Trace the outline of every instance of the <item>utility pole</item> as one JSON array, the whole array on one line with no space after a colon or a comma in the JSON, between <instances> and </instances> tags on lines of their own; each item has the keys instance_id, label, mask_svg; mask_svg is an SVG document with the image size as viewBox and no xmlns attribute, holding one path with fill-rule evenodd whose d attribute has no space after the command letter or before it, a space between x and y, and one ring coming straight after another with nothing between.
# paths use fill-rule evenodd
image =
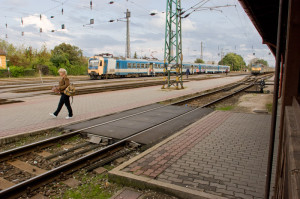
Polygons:
<instances>
[{"instance_id":1,"label":"utility pole","mask_svg":"<svg viewBox=\"0 0 300 199\"><path fill-rule=\"evenodd\" d=\"M201 58L203 61L203 42L201 40Z\"/></svg>"},{"instance_id":2,"label":"utility pole","mask_svg":"<svg viewBox=\"0 0 300 199\"><path fill-rule=\"evenodd\" d=\"M162 87L163 90L166 84L168 88L175 84L176 89L178 89L178 85L180 84L183 90L182 73L182 63L183 59L182 50L182 38L181 15L182 10L181 7L181 0L167 0L166 13L166 18L165 39L164 66L165 78L164 76L165 83ZM175 70L176 74L176 78L175 82L171 80L170 76L171 70Z\"/></svg>"},{"instance_id":3,"label":"utility pole","mask_svg":"<svg viewBox=\"0 0 300 199\"><path fill-rule=\"evenodd\" d=\"M126 41L126 54L125 52L126 58L130 58L131 57L130 52L130 31L129 27L130 29L129 24L130 23L129 20L130 16L131 18L131 14L127 8L126 17L127 28Z\"/></svg>"}]
</instances>

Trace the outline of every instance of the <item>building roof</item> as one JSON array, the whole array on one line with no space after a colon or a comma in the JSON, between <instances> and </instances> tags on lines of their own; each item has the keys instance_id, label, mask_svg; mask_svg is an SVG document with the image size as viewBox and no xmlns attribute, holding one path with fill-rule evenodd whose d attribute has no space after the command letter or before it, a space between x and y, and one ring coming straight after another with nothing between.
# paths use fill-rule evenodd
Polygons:
<instances>
[{"instance_id":1,"label":"building roof","mask_svg":"<svg viewBox=\"0 0 300 199\"><path fill-rule=\"evenodd\" d=\"M278 20L279 6L279 0L239 0L240 3L251 20L254 25L261 36L264 44L267 44L275 56L276 51L277 37Z\"/></svg>"},{"instance_id":2,"label":"building roof","mask_svg":"<svg viewBox=\"0 0 300 199\"><path fill-rule=\"evenodd\" d=\"M4 50L0 49L0 55L6 55L6 52Z\"/></svg>"}]
</instances>

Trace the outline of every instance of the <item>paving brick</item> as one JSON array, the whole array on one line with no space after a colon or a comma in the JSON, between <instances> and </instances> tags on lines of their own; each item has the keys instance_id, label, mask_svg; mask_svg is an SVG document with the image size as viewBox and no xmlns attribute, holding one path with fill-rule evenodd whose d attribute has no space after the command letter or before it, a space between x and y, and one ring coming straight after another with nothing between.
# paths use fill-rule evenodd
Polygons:
<instances>
[{"instance_id":1,"label":"paving brick","mask_svg":"<svg viewBox=\"0 0 300 199\"><path fill-rule=\"evenodd\" d=\"M248 195L241 193L236 192L235 191L234 196L243 198L244 199L253 199L254 197L250 195Z\"/></svg>"},{"instance_id":2,"label":"paving brick","mask_svg":"<svg viewBox=\"0 0 300 199\"><path fill-rule=\"evenodd\" d=\"M232 191L236 193L244 193L245 192L244 189L239 188L230 186L226 186L228 187L225 189Z\"/></svg>"},{"instance_id":3,"label":"paving brick","mask_svg":"<svg viewBox=\"0 0 300 199\"><path fill-rule=\"evenodd\" d=\"M248 196L249 195L256 197L264 197L264 194L253 191L245 190L245 192Z\"/></svg>"},{"instance_id":4,"label":"paving brick","mask_svg":"<svg viewBox=\"0 0 300 199\"><path fill-rule=\"evenodd\" d=\"M230 195L234 195L234 192L226 189L218 188L217 187L216 192L218 192L224 194Z\"/></svg>"},{"instance_id":5,"label":"paving brick","mask_svg":"<svg viewBox=\"0 0 300 199\"><path fill-rule=\"evenodd\" d=\"M172 182L176 182L181 183L184 181L181 179L176 178L172 177L168 177L170 178L166 179Z\"/></svg>"},{"instance_id":6,"label":"paving brick","mask_svg":"<svg viewBox=\"0 0 300 199\"><path fill-rule=\"evenodd\" d=\"M175 178L176 178L180 175L172 173L168 172L164 172L164 175Z\"/></svg>"},{"instance_id":7,"label":"paving brick","mask_svg":"<svg viewBox=\"0 0 300 199\"><path fill-rule=\"evenodd\" d=\"M209 181L202 180L200 179L193 179L194 182L197 183L205 185L209 185Z\"/></svg>"},{"instance_id":8,"label":"paving brick","mask_svg":"<svg viewBox=\"0 0 300 199\"><path fill-rule=\"evenodd\" d=\"M211 182L210 185L211 186L218 187L216 188L222 189L226 189L226 185L222 185L218 183Z\"/></svg>"}]
</instances>

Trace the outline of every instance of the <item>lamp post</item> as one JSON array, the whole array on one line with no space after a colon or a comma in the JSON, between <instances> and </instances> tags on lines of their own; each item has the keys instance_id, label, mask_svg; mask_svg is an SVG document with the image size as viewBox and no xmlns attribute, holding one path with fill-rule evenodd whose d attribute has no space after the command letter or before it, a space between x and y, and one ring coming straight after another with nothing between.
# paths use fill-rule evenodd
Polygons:
<instances>
[{"instance_id":1,"label":"lamp post","mask_svg":"<svg viewBox=\"0 0 300 199\"><path fill-rule=\"evenodd\" d=\"M8 71L9 77L10 79L10 69L7 63L8 62L11 60L6 60L7 69Z\"/></svg>"}]
</instances>

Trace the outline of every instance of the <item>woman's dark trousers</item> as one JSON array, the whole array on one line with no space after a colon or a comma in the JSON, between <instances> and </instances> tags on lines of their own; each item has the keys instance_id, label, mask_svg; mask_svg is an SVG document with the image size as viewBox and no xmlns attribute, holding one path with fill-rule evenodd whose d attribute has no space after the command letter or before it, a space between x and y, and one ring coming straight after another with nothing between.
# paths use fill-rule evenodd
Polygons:
<instances>
[{"instance_id":1,"label":"woman's dark trousers","mask_svg":"<svg viewBox=\"0 0 300 199\"><path fill-rule=\"evenodd\" d=\"M70 100L68 99L71 98L63 93L61 93L61 97L56 111L54 113L55 116L57 116L61 110L64 104L65 104L67 108L69 113L69 117L72 117L73 115L72 109L70 104Z\"/></svg>"}]
</instances>

